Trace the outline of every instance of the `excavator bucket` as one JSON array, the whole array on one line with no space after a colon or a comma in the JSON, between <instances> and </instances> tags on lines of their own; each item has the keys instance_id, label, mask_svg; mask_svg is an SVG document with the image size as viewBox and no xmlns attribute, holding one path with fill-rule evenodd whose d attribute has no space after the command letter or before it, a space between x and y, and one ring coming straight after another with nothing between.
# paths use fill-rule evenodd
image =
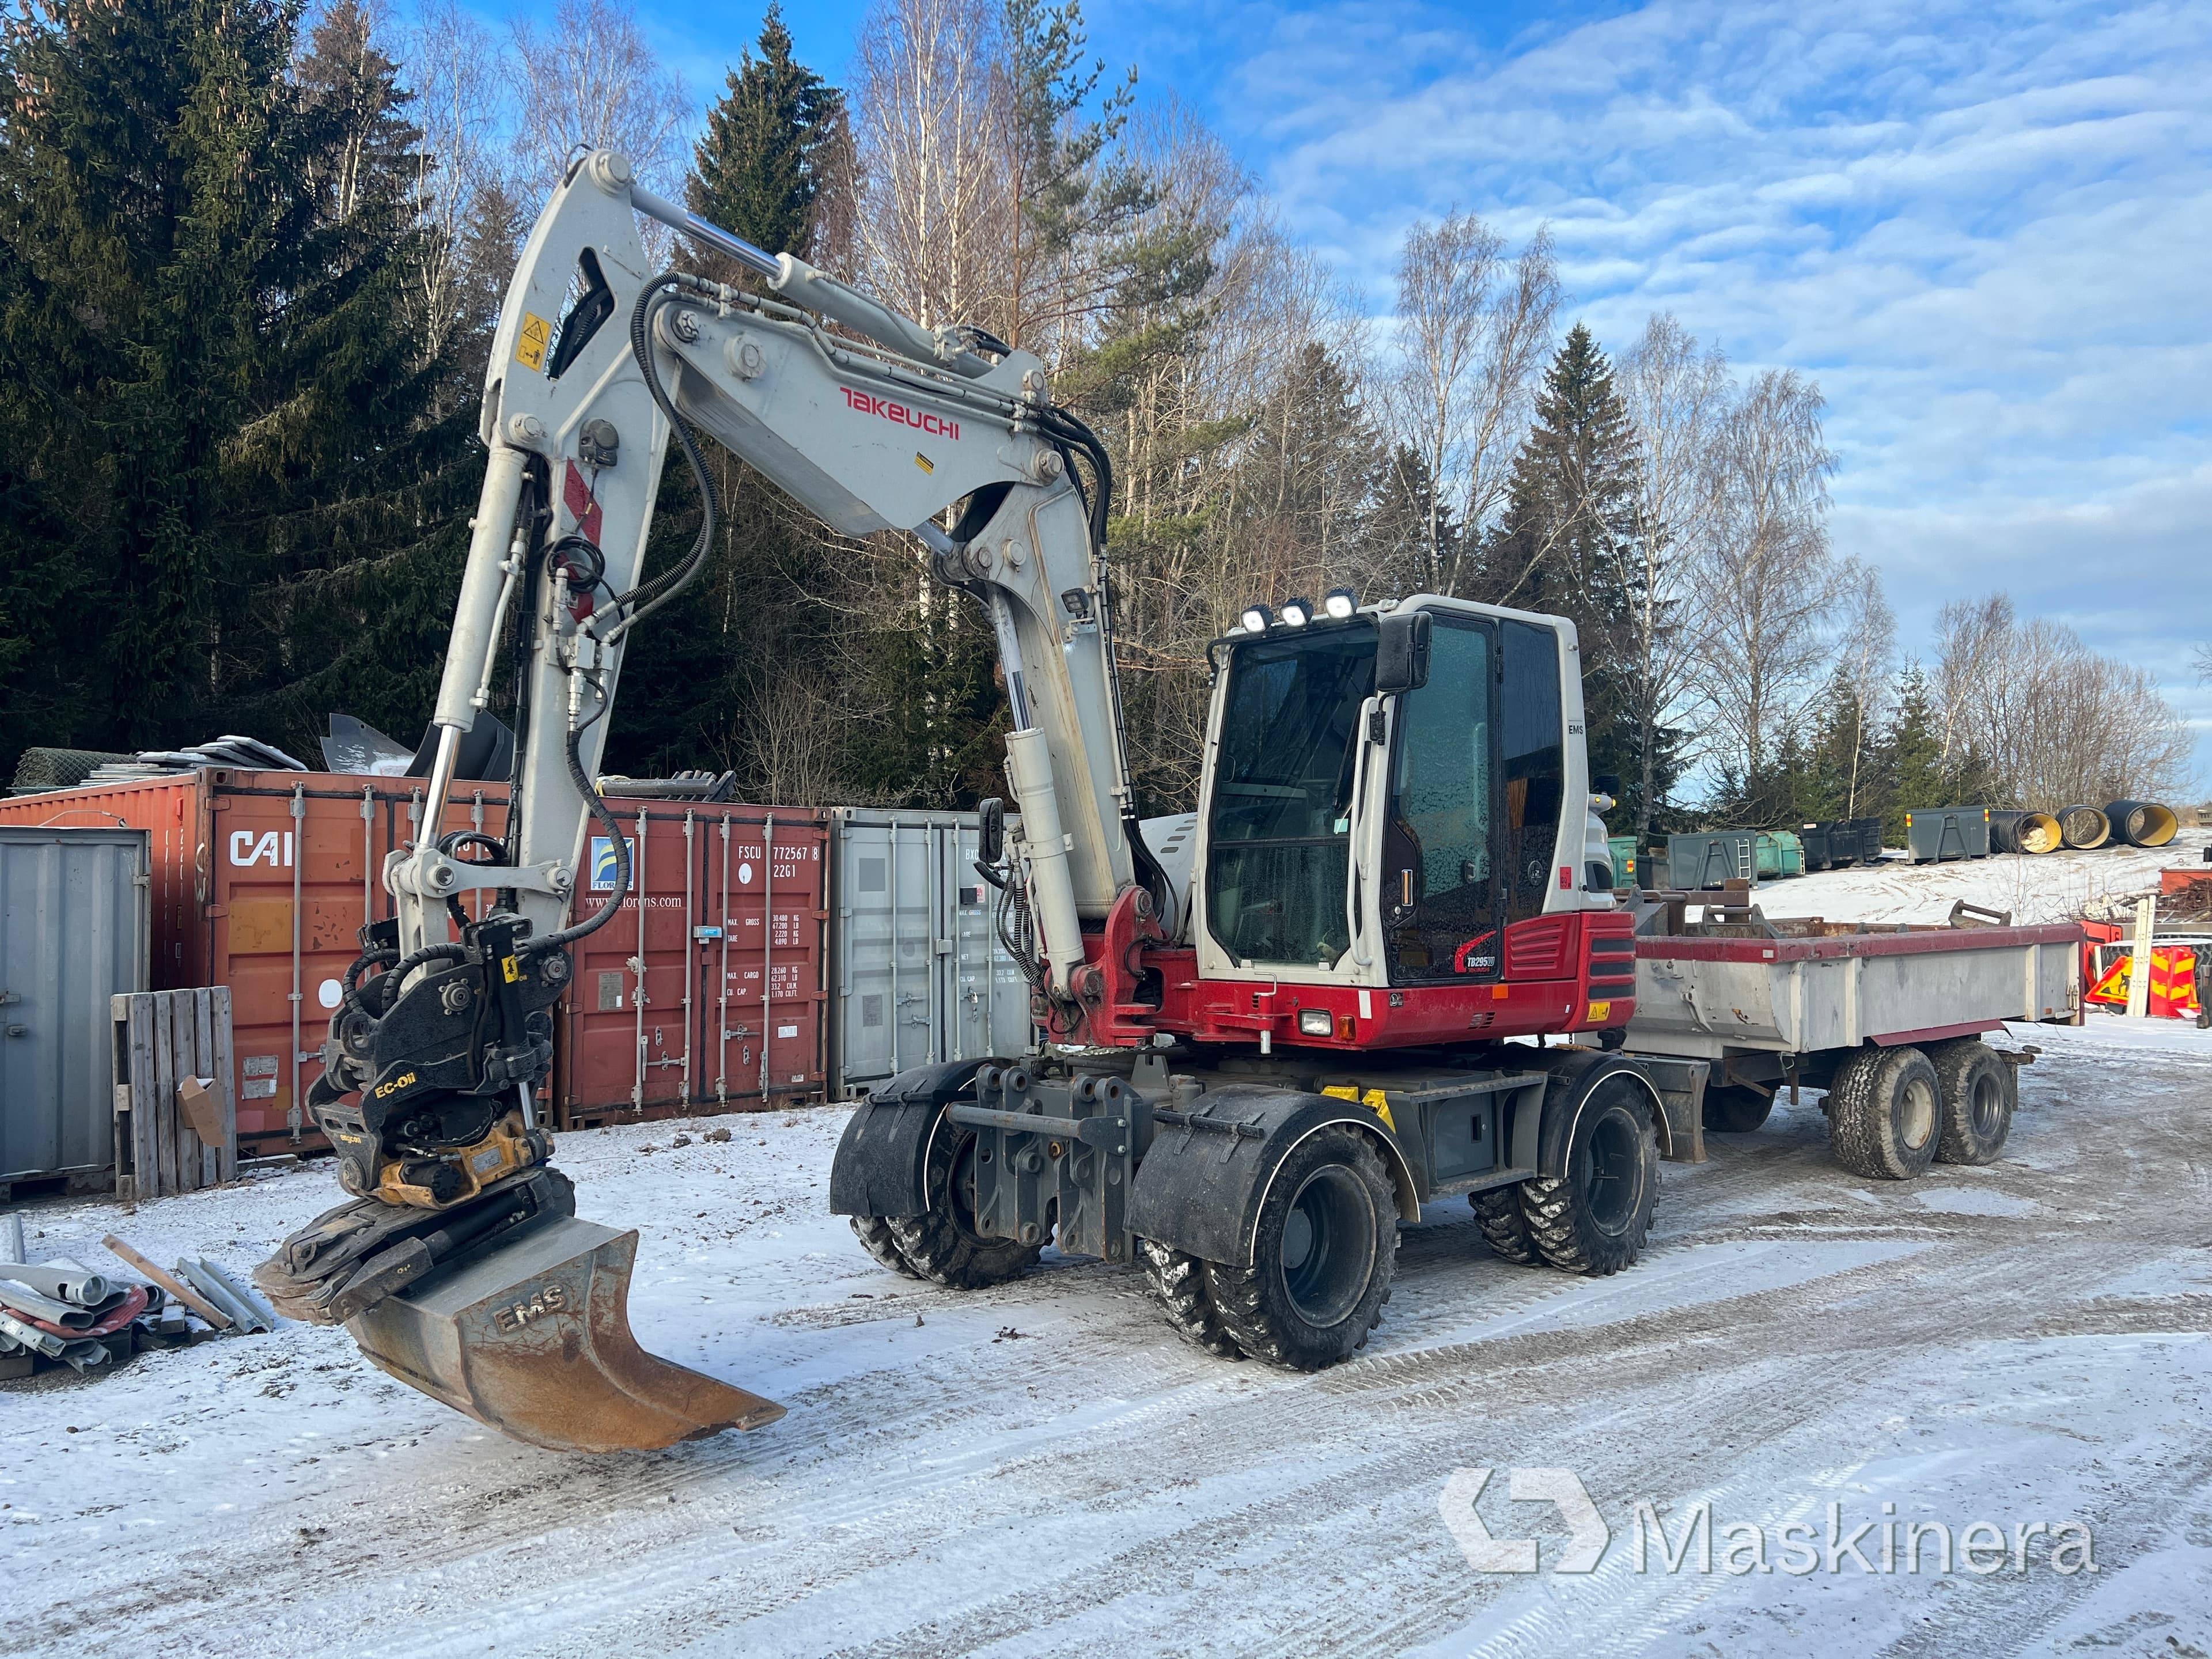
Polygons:
<instances>
[{"instance_id":1,"label":"excavator bucket","mask_svg":"<svg viewBox=\"0 0 2212 1659\"><path fill-rule=\"evenodd\" d=\"M569 1217L537 1227L443 1278L386 1298L346 1322L363 1353L385 1371L514 1438L555 1450L594 1452L657 1449L732 1429L754 1430L783 1417L784 1407L644 1352L629 1330L626 1302L639 1237Z\"/></svg>"}]
</instances>

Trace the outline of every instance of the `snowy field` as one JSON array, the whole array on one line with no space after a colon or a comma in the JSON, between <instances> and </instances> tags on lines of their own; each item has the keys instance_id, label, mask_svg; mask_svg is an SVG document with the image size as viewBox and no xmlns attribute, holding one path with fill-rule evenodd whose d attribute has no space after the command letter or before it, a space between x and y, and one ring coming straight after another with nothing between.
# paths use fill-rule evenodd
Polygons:
<instances>
[{"instance_id":1,"label":"snowy field","mask_svg":"<svg viewBox=\"0 0 2212 1659\"><path fill-rule=\"evenodd\" d=\"M560 1148L585 1214L643 1234L632 1310L646 1346L783 1401L790 1416L765 1430L639 1455L563 1457L507 1442L376 1372L341 1331L304 1327L139 1358L115 1374L0 1387L0 1650L45 1654L391 1655L1504 1654L2118 1654L2185 1659L2212 1649L2212 1033L2093 1016L2086 1029L2020 1028L2040 1046L2004 1161L1899 1184L1859 1181L1833 1166L1811 1097L1695 1167L1667 1164L1650 1254L1610 1281L1510 1267L1486 1254L1465 1202L1439 1202L1403 1239L1395 1299L1365 1354L1316 1377L1211 1359L1176 1342L1127 1272L1055 1260L1018 1284L960 1296L878 1270L823 1204L843 1108L726 1120L736 1139L674 1149L666 1123L574 1134ZM337 1193L323 1168L141 1206L58 1200L29 1212L33 1252L106 1261L96 1240L114 1229L160 1261L205 1253L241 1273ZM1955 896L2012 908L2004 861L1813 877L1769 891L1772 913L1940 917ZM1572 1470L1609 1534L1593 1573L1554 1571L1571 1540L1559 1509L1510 1497L1512 1470ZM1918 1573L1881 1570L1885 1526L1995 1527L2008 1547L1944 1568L1928 1542ZM1478 1514L1492 1536L1539 1540L1535 1574L1478 1571L1462 1546ZM2049 1539L2069 1522L2093 1539L2094 1571L2056 1571ZM2063 907L2081 869L2036 860L2037 905ZM1837 1566L1793 1573L1782 1531L1794 1522ZM1713 1561L1679 1543L1708 1504ZM1638 1504L1668 1530L1652 1538L1638 1571ZM2113 854L2098 870L2118 887L2143 880Z\"/></svg>"}]
</instances>

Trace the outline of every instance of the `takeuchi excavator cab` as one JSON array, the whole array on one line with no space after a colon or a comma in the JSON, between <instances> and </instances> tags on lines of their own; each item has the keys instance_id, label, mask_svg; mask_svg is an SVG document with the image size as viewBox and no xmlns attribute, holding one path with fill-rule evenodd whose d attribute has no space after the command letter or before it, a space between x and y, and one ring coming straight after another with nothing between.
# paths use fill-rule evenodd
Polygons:
<instances>
[{"instance_id":1,"label":"takeuchi excavator cab","mask_svg":"<svg viewBox=\"0 0 2212 1659\"><path fill-rule=\"evenodd\" d=\"M1572 624L1562 619L1424 594L1336 619L1319 615L1287 623L1259 610L1218 644L1207 779L1199 815L1192 931L1202 977L1397 988L1496 981L1503 973L1505 929L1552 912L1613 908L1613 897L1582 879L1589 787L1583 744L1578 647Z\"/></svg>"}]
</instances>

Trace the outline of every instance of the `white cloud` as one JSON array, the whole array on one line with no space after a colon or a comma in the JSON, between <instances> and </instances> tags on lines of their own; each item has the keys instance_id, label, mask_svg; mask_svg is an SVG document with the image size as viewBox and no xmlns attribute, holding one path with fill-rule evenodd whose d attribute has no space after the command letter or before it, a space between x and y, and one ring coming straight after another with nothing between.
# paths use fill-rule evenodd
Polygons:
<instances>
[{"instance_id":1,"label":"white cloud","mask_svg":"<svg viewBox=\"0 0 2212 1659\"><path fill-rule=\"evenodd\" d=\"M1220 118L1268 178L1291 228L1345 264L1382 307L1394 248L1409 220L1468 206L1517 237L1549 221L1580 313L1605 339L1624 340L1662 307L1746 364L1786 363L1815 374L1830 398L1839 547L1883 568L1910 633L1948 599L2004 586L2027 611L2064 618L2096 644L2145 663L2201 724L2200 783L2212 779L2212 695L2191 682L2189 648L2212 635L2212 132L2203 89L2212 82L2212 6L2182 4L1753 3L1680 0L1499 44L1431 8L1340 1L1292 15L1249 7L1237 15L1246 46L1217 98Z\"/></svg>"}]
</instances>

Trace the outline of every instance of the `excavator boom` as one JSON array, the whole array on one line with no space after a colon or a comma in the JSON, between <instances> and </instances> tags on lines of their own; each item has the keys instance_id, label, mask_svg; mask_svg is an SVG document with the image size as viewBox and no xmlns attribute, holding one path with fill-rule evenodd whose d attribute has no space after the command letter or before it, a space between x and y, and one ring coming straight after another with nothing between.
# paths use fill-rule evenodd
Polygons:
<instances>
[{"instance_id":1,"label":"excavator boom","mask_svg":"<svg viewBox=\"0 0 2212 1659\"><path fill-rule=\"evenodd\" d=\"M697 437L708 434L842 534L914 531L944 580L981 599L995 630L1014 716L1007 769L1021 807L1022 914L1036 943L1026 965L1041 999L1076 1018L1087 942L1135 885L1168 893L1134 824L1101 551L1110 466L1096 439L1049 401L1042 363L972 329L923 327L787 253L769 254L636 185L623 157L599 150L577 160L528 236L494 335L479 427L489 455L433 720L438 739L421 822L435 827L499 679L503 640L518 634L514 775L506 834L433 835L391 855L382 873L397 915L364 931L307 1106L336 1148L349 1201L290 1237L256 1281L296 1316L346 1324L366 1355L391 1374L518 1439L563 1450L637 1449L775 1420L781 1407L643 1352L629 1331L626 1296L638 1239L578 1218L534 1104L551 1064L551 1010L573 970L567 946L617 913L630 883L629 844L593 785L634 626L678 596L712 548L718 505ZM672 440L697 475L705 520L689 560L649 580L643 567L653 503ZM738 264L765 293L648 265L639 215ZM576 874L595 820L618 865L613 892L595 904L579 898ZM1081 453L1093 473L1087 499L1071 458ZM467 895L489 896L480 919L461 905Z\"/></svg>"}]
</instances>

